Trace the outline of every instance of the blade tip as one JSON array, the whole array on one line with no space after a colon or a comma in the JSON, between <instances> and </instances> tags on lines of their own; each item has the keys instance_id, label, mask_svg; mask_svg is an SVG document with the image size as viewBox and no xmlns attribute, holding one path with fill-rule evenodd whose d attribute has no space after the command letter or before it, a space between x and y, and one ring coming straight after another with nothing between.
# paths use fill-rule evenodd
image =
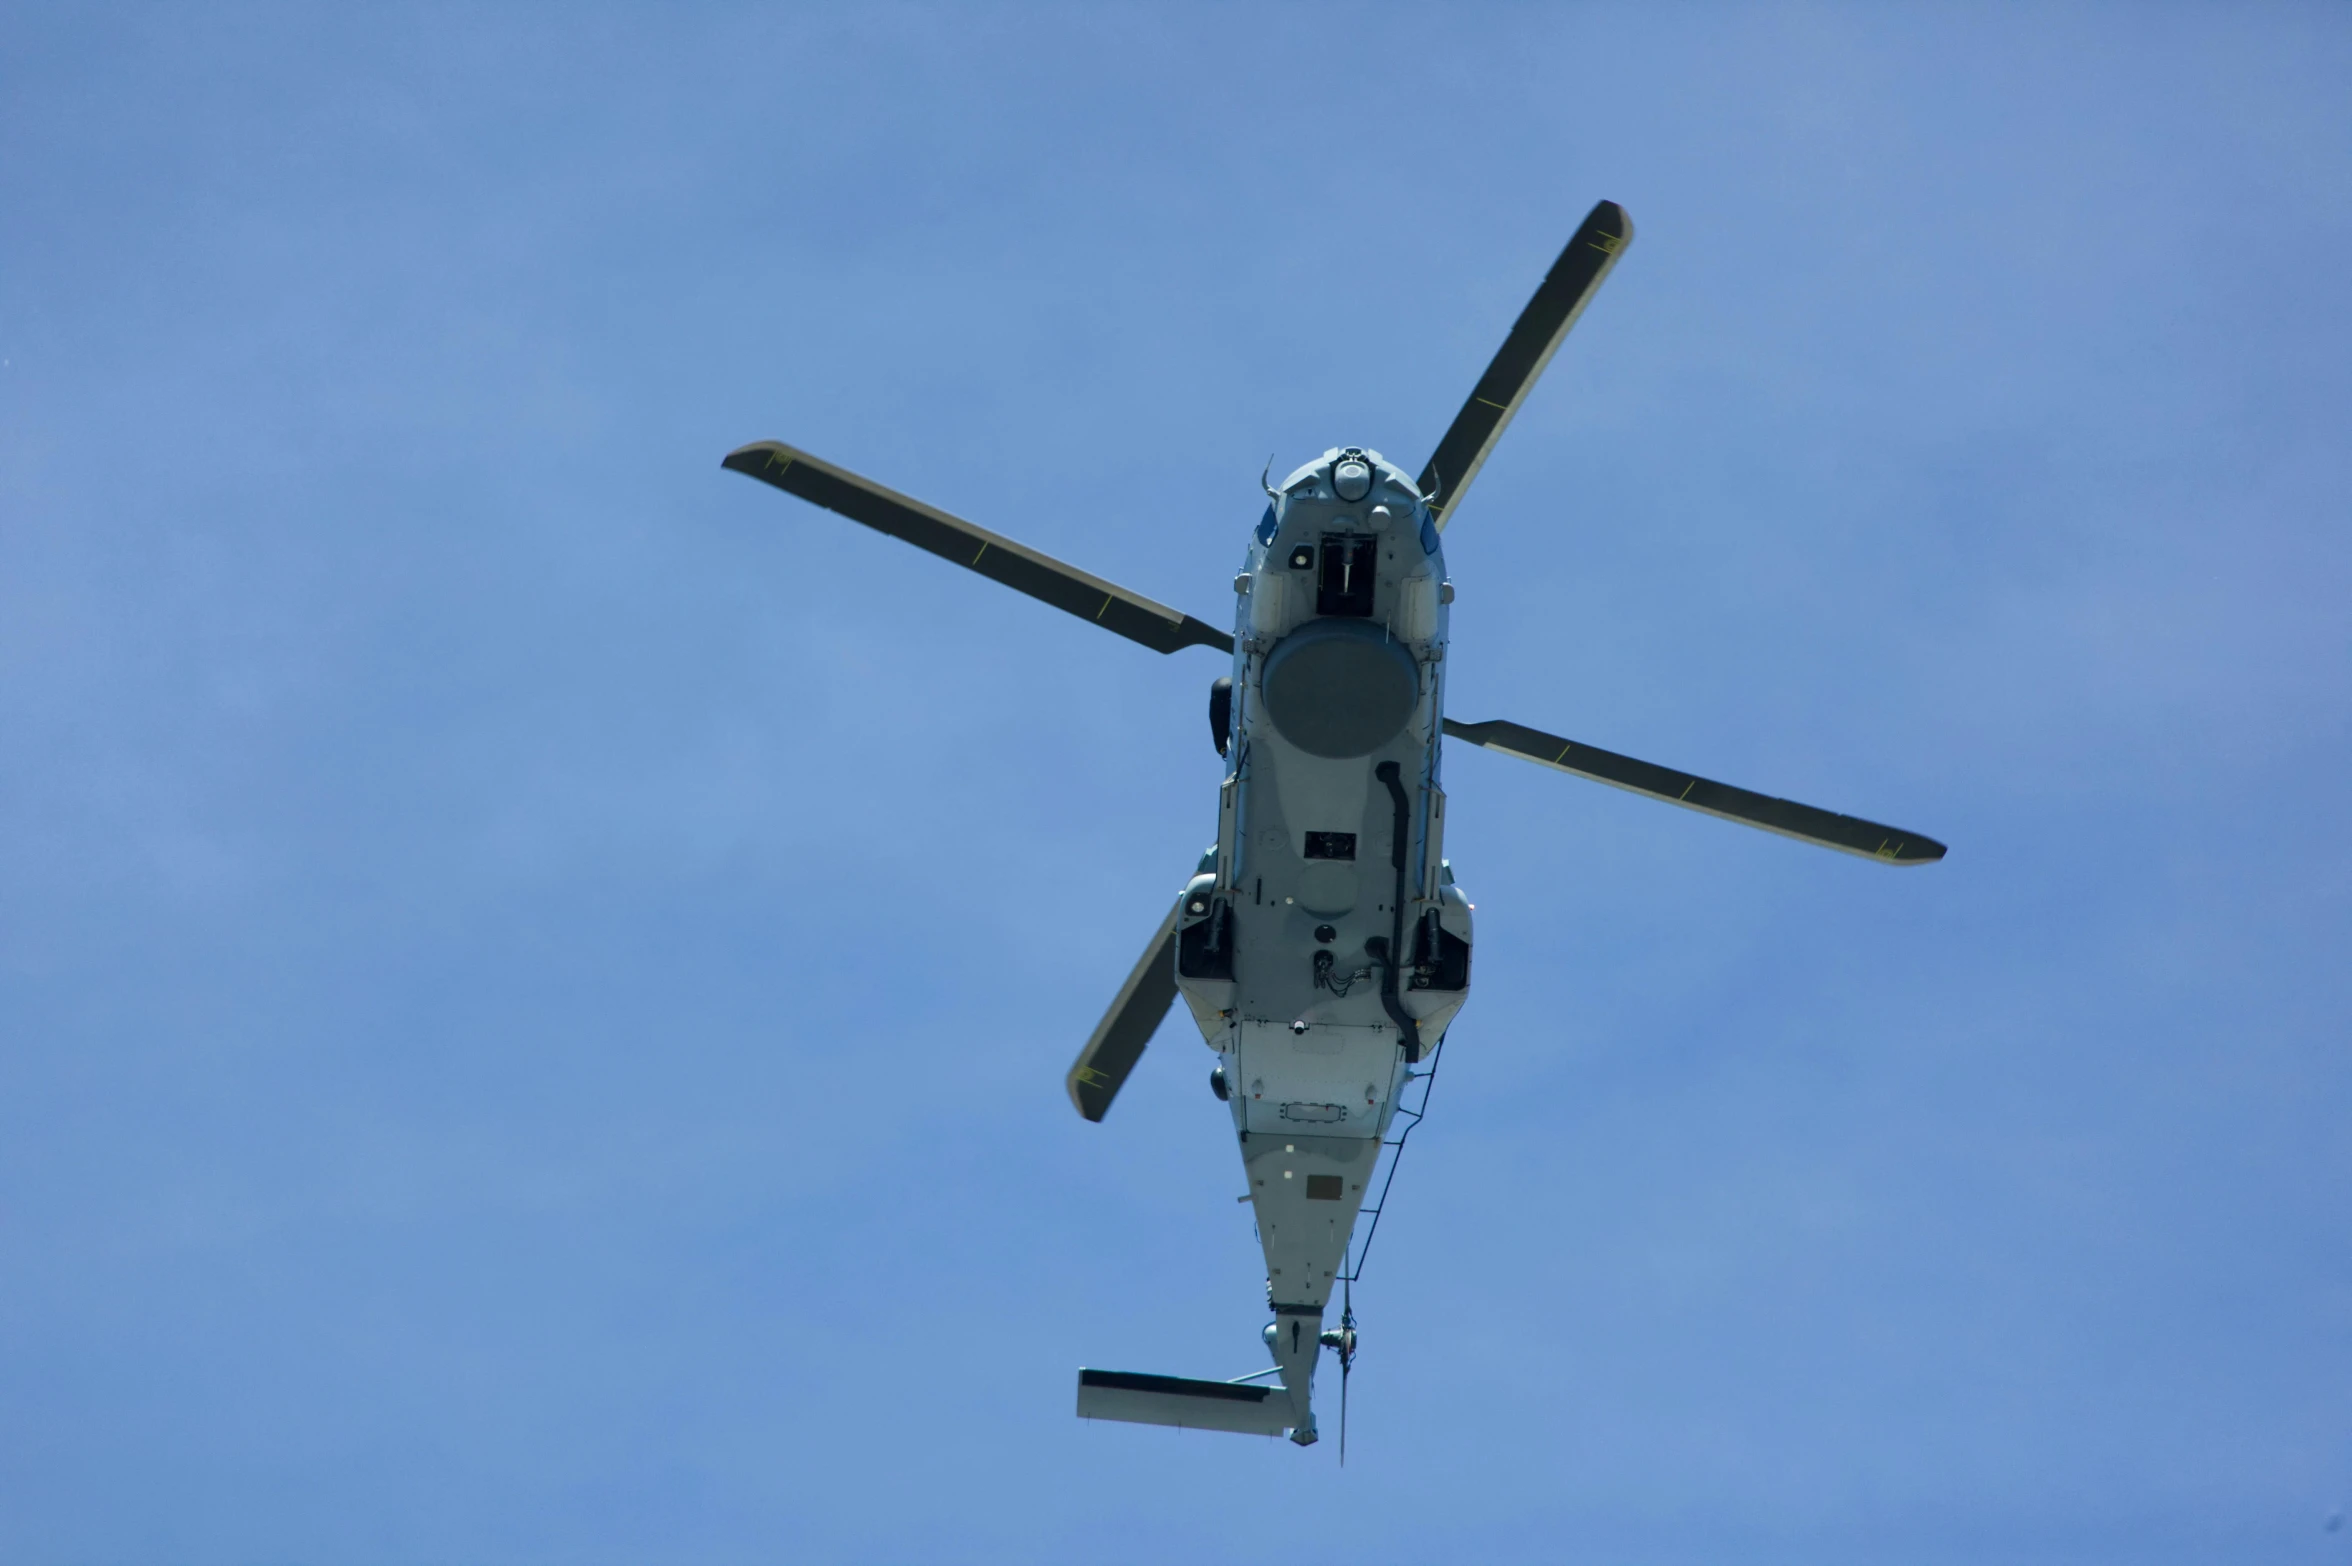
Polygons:
<instances>
[{"instance_id":1,"label":"blade tip","mask_svg":"<svg viewBox=\"0 0 2352 1566\"><path fill-rule=\"evenodd\" d=\"M1065 1081L1065 1090L1073 1106L1083 1119L1091 1123L1100 1124L1109 1107L1108 1100L1090 1108L1076 1073L1074 1071Z\"/></svg>"},{"instance_id":2,"label":"blade tip","mask_svg":"<svg viewBox=\"0 0 2352 1566\"><path fill-rule=\"evenodd\" d=\"M1622 205L1612 200L1604 199L1597 202L1588 214L1579 230L1589 230L1597 226L1604 228L1612 233L1616 242L1615 249L1620 252L1634 237L1634 228L1629 214Z\"/></svg>"},{"instance_id":3,"label":"blade tip","mask_svg":"<svg viewBox=\"0 0 2352 1566\"><path fill-rule=\"evenodd\" d=\"M757 441L741 446L730 452L722 460L722 468L754 475L765 465L770 455L781 448L781 443L773 441Z\"/></svg>"}]
</instances>

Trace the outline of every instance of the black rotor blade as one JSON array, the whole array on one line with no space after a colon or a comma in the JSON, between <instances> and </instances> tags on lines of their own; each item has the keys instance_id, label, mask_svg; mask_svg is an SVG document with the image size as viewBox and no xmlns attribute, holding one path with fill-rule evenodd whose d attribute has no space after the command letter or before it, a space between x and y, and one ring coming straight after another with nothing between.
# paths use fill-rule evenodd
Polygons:
<instances>
[{"instance_id":1,"label":"black rotor blade","mask_svg":"<svg viewBox=\"0 0 2352 1566\"><path fill-rule=\"evenodd\" d=\"M1179 897L1072 1066L1065 1081L1072 1102L1086 1121L1100 1122L1176 998L1175 956Z\"/></svg>"},{"instance_id":2,"label":"black rotor blade","mask_svg":"<svg viewBox=\"0 0 2352 1566\"><path fill-rule=\"evenodd\" d=\"M1421 493L1438 495L1433 507L1435 525L1441 530L1543 370L1632 237L1631 221L1619 205L1605 200L1595 206L1554 263L1420 475Z\"/></svg>"},{"instance_id":3,"label":"black rotor blade","mask_svg":"<svg viewBox=\"0 0 2352 1566\"><path fill-rule=\"evenodd\" d=\"M1446 719L1444 734L1482 747L1527 759L1571 774L1735 822L1886 863L1904 865L1931 863L1946 857L1946 845L1922 835L1723 784L1566 739L1505 720L1469 724Z\"/></svg>"},{"instance_id":4,"label":"black rotor blade","mask_svg":"<svg viewBox=\"0 0 2352 1566\"><path fill-rule=\"evenodd\" d=\"M723 465L917 547L1165 654L1195 644L1232 652L1230 634L832 464L778 442L754 442L727 455Z\"/></svg>"}]
</instances>

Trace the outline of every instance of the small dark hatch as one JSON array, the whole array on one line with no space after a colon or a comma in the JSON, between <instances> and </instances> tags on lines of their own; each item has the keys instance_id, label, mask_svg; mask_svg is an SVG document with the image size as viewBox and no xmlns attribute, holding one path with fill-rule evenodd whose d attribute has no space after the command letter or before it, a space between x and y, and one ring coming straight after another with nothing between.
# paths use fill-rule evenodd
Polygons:
<instances>
[{"instance_id":1,"label":"small dark hatch","mask_svg":"<svg viewBox=\"0 0 2352 1566\"><path fill-rule=\"evenodd\" d=\"M1318 583L1317 615L1337 617L1366 618L1373 614L1379 545L1377 539L1348 536L1329 536L1322 539Z\"/></svg>"}]
</instances>

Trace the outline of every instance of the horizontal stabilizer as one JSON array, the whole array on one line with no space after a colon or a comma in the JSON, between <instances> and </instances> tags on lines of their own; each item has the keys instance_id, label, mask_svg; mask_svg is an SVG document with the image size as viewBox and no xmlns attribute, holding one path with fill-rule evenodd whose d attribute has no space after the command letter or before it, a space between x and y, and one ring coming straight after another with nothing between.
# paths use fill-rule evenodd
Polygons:
<instances>
[{"instance_id":1,"label":"horizontal stabilizer","mask_svg":"<svg viewBox=\"0 0 2352 1566\"><path fill-rule=\"evenodd\" d=\"M1283 1434L1292 1423L1292 1402L1288 1392L1276 1387L1091 1369L1080 1370L1076 1412L1080 1417L1273 1436Z\"/></svg>"}]
</instances>

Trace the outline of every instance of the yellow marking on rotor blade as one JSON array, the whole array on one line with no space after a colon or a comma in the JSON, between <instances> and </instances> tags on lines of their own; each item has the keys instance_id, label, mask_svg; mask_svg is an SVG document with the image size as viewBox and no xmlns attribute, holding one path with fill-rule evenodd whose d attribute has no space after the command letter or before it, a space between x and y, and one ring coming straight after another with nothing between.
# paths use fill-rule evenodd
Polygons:
<instances>
[{"instance_id":1,"label":"yellow marking on rotor blade","mask_svg":"<svg viewBox=\"0 0 2352 1566\"><path fill-rule=\"evenodd\" d=\"M767 454L769 463L774 472L778 476L789 470L793 463L793 459L786 457L780 458L778 453L772 450Z\"/></svg>"},{"instance_id":2,"label":"yellow marking on rotor blade","mask_svg":"<svg viewBox=\"0 0 2352 1566\"><path fill-rule=\"evenodd\" d=\"M1100 1086L1107 1082L1108 1078L1089 1067L1079 1067L1074 1073L1076 1080L1088 1086Z\"/></svg>"},{"instance_id":3,"label":"yellow marking on rotor blade","mask_svg":"<svg viewBox=\"0 0 2352 1566\"><path fill-rule=\"evenodd\" d=\"M1890 848L1883 839L1882 844L1875 852L1875 856L1883 860L1892 861L1898 857L1901 845Z\"/></svg>"},{"instance_id":4,"label":"yellow marking on rotor blade","mask_svg":"<svg viewBox=\"0 0 2352 1566\"><path fill-rule=\"evenodd\" d=\"M1604 254L1614 256L1621 247L1623 241L1620 236L1600 235L1590 242L1592 247Z\"/></svg>"},{"instance_id":5,"label":"yellow marking on rotor blade","mask_svg":"<svg viewBox=\"0 0 2352 1566\"><path fill-rule=\"evenodd\" d=\"M988 548L988 544L984 541L970 563L971 567L976 567Z\"/></svg>"},{"instance_id":6,"label":"yellow marking on rotor blade","mask_svg":"<svg viewBox=\"0 0 2352 1566\"><path fill-rule=\"evenodd\" d=\"M1563 763L1573 747L1572 744L1564 743L1561 751L1553 760L1552 764L1557 766Z\"/></svg>"},{"instance_id":7,"label":"yellow marking on rotor blade","mask_svg":"<svg viewBox=\"0 0 2352 1566\"><path fill-rule=\"evenodd\" d=\"M1112 596L1106 595L1104 604L1097 614L1094 618L1100 622L1113 600Z\"/></svg>"},{"instance_id":8,"label":"yellow marking on rotor blade","mask_svg":"<svg viewBox=\"0 0 2352 1566\"><path fill-rule=\"evenodd\" d=\"M1691 790L1699 780L1693 777L1682 792L1677 798L1677 803L1686 800Z\"/></svg>"},{"instance_id":9,"label":"yellow marking on rotor blade","mask_svg":"<svg viewBox=\"0 0 2352 1566\"><path fill-rule=\"evenodd\" d=\"M1509 410L1507 406L1482 397L1474 396L1474 400L1499 411L1508 412Z\"/></svg>"}]
</instances>

